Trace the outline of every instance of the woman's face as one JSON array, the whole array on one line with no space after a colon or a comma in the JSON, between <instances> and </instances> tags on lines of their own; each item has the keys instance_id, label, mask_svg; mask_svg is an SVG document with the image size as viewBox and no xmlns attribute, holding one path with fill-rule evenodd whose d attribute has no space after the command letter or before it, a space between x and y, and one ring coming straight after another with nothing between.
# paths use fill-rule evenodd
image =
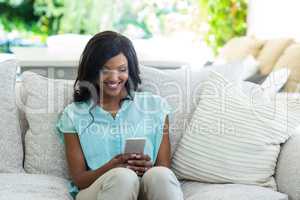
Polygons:
<instances>
[{"instance_id":1,"label":"woman's face","mask_svg":"<svg viewBox=\"0 0 300 200\"><path fill-rule=\"evenodd\" d=\"M100 90L103 91L103 96L112 97L116 97L121 95L121 92L125 90L125 83L127 82L128 78L128 62L126 58L123 53L121 53L113 57L106 62L100 72Z\"/></svg>"}]
</instances>

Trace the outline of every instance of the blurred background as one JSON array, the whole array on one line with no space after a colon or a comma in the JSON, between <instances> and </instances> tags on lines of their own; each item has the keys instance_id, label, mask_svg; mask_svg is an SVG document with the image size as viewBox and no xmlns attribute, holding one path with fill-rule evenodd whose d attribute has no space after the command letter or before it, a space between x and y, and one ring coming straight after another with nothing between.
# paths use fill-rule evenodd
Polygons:
<instances>
[{"instance_id":1,"label":"blurred background","mask_svg":"<svg viewBox=\"0 0 300 200\"><path fill-rule=\"evenodd\" d=\"M100 31L107 30L114 30L124 34L134 41L136 48L140 49L144 49L143 56L149 56L149 54L164 55L165 59L190 60L195 59L195 55L200 53L205 55L206 59L212 57L224 43L234 36L245 35L247 26L246 22L247 16L247 0L109 0L0 0L0 52L12 52L11 48L16 46L31 47L41 47L46 46L57 48L62 42L67 43L72 43L72 48L76 48L74 40L80 50L90 36ZM61 49L67 46L62 44Z\"/></svg>"},{"instance_id":2,"label":"blurred background","mask_svg":"<svg viewBox=\"0 0 300 200\"><path fill-rule=\"evenodd\" d=\"M0 0L0 59L16 56L20 64L19 75L22 71L31 70L48 77L74 79L82 50L91 36L101 31L110 30L119 32L130 38L134 45L141 64L162 69L175 69L187 66L199 68L208 66L212 64L229 63L237 60L246 63L244 71L247 75L239 75L243 77L250 77L256 82L261 82L272 72L282 68L287 68L291 71L288 82L293 86L291 90L300 90L300 29L298 25L300 0ZM230 75L234 69L228 69Z\"/></svg>"}]
</instances>

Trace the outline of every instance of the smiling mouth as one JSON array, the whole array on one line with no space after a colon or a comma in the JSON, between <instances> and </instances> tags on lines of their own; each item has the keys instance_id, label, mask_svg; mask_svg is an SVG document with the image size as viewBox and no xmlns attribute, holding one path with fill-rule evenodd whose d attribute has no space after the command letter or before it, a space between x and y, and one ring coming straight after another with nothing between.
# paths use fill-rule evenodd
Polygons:
<instances>
[{"instance_id":1,"label":"smiling mouth","mask_svg":"<svg viewBox=\"0 0 300 200\"><path fill-rule=\"evenodd\" d=\"M105 85L110 89L115 89L119 88L120 84L121 86L122 81L118 82L105 82Z\"/></svg>"}]
</instances>

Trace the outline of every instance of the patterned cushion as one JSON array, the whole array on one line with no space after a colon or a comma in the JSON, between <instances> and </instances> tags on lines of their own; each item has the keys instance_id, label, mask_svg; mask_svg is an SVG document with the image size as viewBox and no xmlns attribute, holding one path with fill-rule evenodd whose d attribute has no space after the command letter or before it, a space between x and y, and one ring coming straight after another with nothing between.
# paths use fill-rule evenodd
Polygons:
<instances>
[{"instance_id":1,"label":"patterned cushion","mask_svg":"<svg viewBox=\"0 0 300 200\"><path fill-rule=\"evenodd\" d=\"M212 72L209 76L209 80L203 85L199 103L197 108L192 118L190 126L180 142L173 158L172 168L179 178L203 182L218 183L238 183L265 186L276 188L275 182L273 177L280 148L280 144L284 143L292 133L293 129L299 124L299 118L286 112L285 105L278 105L266 100L258 93L254 90L250 96L244 94L238 85L231 83L218 73Z\"/></svg>"},{"instance_id":2,"label":"patterned cushion","mask_svg":"<svg viewBox=\"0 0 300 200\"><path fill-rule=\"evenodd\" d=\"M21 139L20 125L18 120L18 116L15 95L15 85L17 64L16 60L5 60L0 62L0 89L1 87L0 98L1 99L0 108L1 117L0 124L0 155L1 159L0 166L0 172L10 172L14 173L19 172L24 172L22 164L23 160L23 149Z\"/></svg>"}]
</instances>

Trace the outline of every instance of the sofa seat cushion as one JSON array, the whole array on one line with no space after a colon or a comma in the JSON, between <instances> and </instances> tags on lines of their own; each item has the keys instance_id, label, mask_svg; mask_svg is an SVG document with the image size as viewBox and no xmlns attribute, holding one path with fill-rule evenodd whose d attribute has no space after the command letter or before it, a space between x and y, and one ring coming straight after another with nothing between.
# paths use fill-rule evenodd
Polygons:
<instances>
[{"instance_id":1,"label":"sofa seat cushion","mask_svg":"<svg viewBox=\"0 0 300 200\"><path fill-rule=\"evenodd\" d=\"M40 199L47 200L72 200L72 198L69 194L67 186L67 180L58 177L45 175L31 174L22 173L14 174L2 173L4 174L0 174L0 200L42 200Z\"/></svg>"},{"instance_id":2,"label":"sofa seat cushion","mask_svg":"<svg viewBox=\"0 0 300 200\"><path fill-rule=\"evenodd\" d=\"M0 98L1 99L0 108L1 117L0 124L0 155L1 159L0 166L0 173L15 173L24 172L22 164L23 160L23 150L21 137L20 126L18 119L18 112L16 103L15 93L15 89L16 71L18 64L16 60L12 59L5 60L4 58L1 58L0 63L0 89L1 87Z\"/></svg>"},{"instance_id":3,"label":"sofa seat cushion","mask_svg":"<svg viewBox=\"0 0 300 200\"><path fill-rule=\"evenodd\" d=\"M205 200L288 200L288 196L285 194L277 192L271 189L258 186L251 185L233 184L211 184L189 181L182 181L181 184L184 195L184 200L200 200L198 199Z\"/></svg>"}]
</instances>

